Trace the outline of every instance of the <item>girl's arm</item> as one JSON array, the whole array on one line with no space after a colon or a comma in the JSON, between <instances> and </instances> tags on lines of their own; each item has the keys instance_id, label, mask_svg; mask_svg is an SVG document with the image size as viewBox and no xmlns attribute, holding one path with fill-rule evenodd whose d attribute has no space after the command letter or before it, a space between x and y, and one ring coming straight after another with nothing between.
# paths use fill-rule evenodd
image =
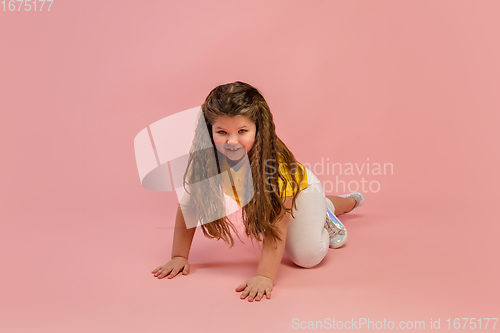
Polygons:
<instances>
[{"instance_id":1,"label":"girl's arm","mask_svg":"<svg viewBox=\"0 0 500 333\"><path fill-rule=\"evenodd\" d=\"M170 279L176 276L181 270L184 276L189 273L190 267L188 262L188 258L192 242L196 228L187 228L180 205L177 210L174 231L171 259L169 262L162 266L158 267L152 271L155 277L162 278L166 277Z\"/></svg>"},{"instance_id":2,"label":"girl's arm","mask_svg":"<svg viewBox=\"0 0 500 333\"><path fill-rule=\"evenodd\" d=\"M280 236L281 240L277 240L277 249L274 243L265 239L264 238L261 254L257 271L257 276L262 276L274 281L278 271L282 258L285 246L285 242L286 238L289 219L289 214L285 214L282 219L277 222L278 227L280 232Z\"/></svg>"},{"instance_id":3,"label":"girl's arm","mask_svg":"<svg viewBox=\"0 0 500 333\"><path fill-rule=\"evenodd\" d=\"M180 257L184 257L187 261L192 243L196 228L195 227L187 229L183 214L188 214L187 208L183 213L179 205L177 211L175 225L174 229L174 233L171 258Z\"/></svg>"},{"instance_id":4,"label":"girl's arm","mask_svg":"<svg viewBox=\"0 0 500 333\"><path fill-rule=\"evenodd\" d=\"M260 258L256 276L246 281L236 288L237 292L243 291L240 298L244 299L248 296L248 301L260 301L264 294L270 299L274 281L281 262L285 246L288 225L290 217L290 213L285 213L281 219L277 221L277 226L280 232L280 236L281 240L277 240L277 246L271 241L264 239ZM291 207L292 197L286 197L285 202L285 207Z\"/></svg>"}]
</instances>

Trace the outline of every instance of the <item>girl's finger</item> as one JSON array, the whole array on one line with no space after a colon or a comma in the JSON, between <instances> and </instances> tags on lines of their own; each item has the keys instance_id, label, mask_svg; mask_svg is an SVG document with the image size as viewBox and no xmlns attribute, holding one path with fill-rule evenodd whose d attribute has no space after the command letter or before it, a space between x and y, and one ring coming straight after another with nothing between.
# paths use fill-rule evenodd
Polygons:
<instances>
[{"instance_id":1,"label":"girl's finger","mask_svg":"<svg viewBox=\"0 0 500 333\"><path fill-rule=\"evenodd\" d=\"M252 289L249 294L248 297L250 298L248 299L251 303L253 301L257 293L257 290L253 289Z\"/></svg>"},{"instance_id":2,"label":"girl's finger","mask_svg":"<svg viewBox=\"0 0 500 333\"><path fill-rule=\"evenodd\" d=\"M260 301L262 298L264 294L264 291L260 290L259 290L255 299L256 301Z\"/></svg>"},{"instance_id":3,"label":"girl's finger","mask_svg":"<svg viewBox=\"0 0 500 333\"><path fill-rule=\"evenodd\" d=\"M244 291L242 293L240 297L241 299L245 299L248 295L250 291L250 288L248 287L246 287Z\"/></svg>"},{"instance_id":4,"label":"girl's finger","mask_svg":"<svg viewBox=\"0 0 500 333\"><path fill-rule=\"evenodd\" d=\"M154 276L158 276L162 274L160 273L163 273L162 269L158 269L160 270L157 270L155 274L154 275Z\"/></svg>"},{"instance_id":5,"label":"girl's finger","mask_svg":"<svg viewBox=\"0 0 500 333\"><path fill-rule=\"evenodd\" d=\"M167 277L169 279L173 278L174 277L178 274L179 270L178 268L174 268Z\"/></svg>"},{"instance_id":6,"label":"girl's finger","mask_svg":"<svg viewBox=\"0 0 500 333\"><path fill-rule=\"evenodd\" d=\"M271 299L271 289L267 288L266 291L266 297L267 299Z\"/></svg>"},{"instance_id":7,"label":"girl's finger","mask_svg":"<svg viewBox=\"0 0 500 333\"><path fill-rule=\"evenodd\" d=\"M171 269L169 269L165 270L161 271L161 272L158 276L158 278L162 278L166 276L166 275L170 273Z\"/></svg>"},{"instance_id":8,"label":"girl's finger","mask_svg":"<svg viewBox=\"0 0 500 333\"><path fill-rule=\"evenodd\" d=\"M169 273L170 273L170 272L172 268L165 268L167 269L160 270L159 273L158 277L163 277Z\"/></svg>"},{"instance_id":9,"label":"girl's finger","mask_svg":"<svg viewBox=\"0 0 500 333\"><path fill-rule=\"evenodd\" d=\"M243 291L246 287L247 286L246 282L244 282L238 286L235 290L237 292Z\"/></svg>"},{"instance_id":10,"label":"girl's finger","mask_svg":"<svg viewBox=\"0 0 500 333\"><path fill-rule=\"evenodd\" d=\"M183 275L187 275L190 271L190 266L187 264L186 264L183 269Z\"/></svg>"}]
</instances>

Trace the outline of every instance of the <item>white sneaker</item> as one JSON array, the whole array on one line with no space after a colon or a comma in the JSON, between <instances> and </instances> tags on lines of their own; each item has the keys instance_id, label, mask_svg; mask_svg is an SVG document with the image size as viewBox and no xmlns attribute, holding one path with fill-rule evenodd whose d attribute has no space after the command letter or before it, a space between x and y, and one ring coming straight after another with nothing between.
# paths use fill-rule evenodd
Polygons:
<instances>
[{"instance_id":1,"label":"white sneaker","mask_svg":"<svg viewBox=\"0 0 500 333\"><path fill-rule=\"evenodd\" d=\"M342 195L339 196L345 198L351 197L354 198L356 202L354 206L350 211L338 214L338 215L342 215L348 213L356 208L360 206L364 203L364 196L360 193L357 192L348 194Z\"/></svg>"},{"instance_id":2,"label":"white sneaker","mask_svg":"<svg viewBox=\"0 0 500 333\"><path fill-rule=\"evenodd\" d=\"M347 238L347 230L337 217L327 208L326 220L325 225L328 231L330 238L330 248L338 248L342 246L346 242Z\"/></svg>"}]
</instances>

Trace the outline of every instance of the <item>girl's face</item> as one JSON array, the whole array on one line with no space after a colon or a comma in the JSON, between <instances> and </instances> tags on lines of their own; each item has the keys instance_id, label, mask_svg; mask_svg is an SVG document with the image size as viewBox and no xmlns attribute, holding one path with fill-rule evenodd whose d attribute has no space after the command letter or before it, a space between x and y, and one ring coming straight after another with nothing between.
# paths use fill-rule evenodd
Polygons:
<instances>
[{"instance_id":1,"label":"girl's face","mask_svg":"<svg viewBox=\"0 0 500 333\"><path fill-rule=\"evenodd\" d=\"M218 151L223 154L229 159L233 161L237 161L244 157L246 153L248 153L254 145L256 132L256 125L248 117L242 116L237 116L231 117L223 116L217 118L212 125L212 131L214 142Z\"/></svg>"}]
</instances>

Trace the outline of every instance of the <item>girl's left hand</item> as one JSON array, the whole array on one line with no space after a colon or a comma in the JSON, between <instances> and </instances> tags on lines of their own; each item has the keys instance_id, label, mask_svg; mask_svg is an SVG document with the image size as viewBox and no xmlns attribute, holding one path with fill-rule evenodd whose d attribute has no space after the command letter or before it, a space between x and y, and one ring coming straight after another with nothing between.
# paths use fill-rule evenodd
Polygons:
<instances>
[{"instance_id":1,"label":"girl's left hand","mask_svg":"<svg viewBox=\"0 0 500 333\"><path fill-rule=\"evenodd\" d=\"M240 285L236 288L236 292L240 292L243 291L240 297L241 299L245 299L248 295L248 301L252 302L253 300L260 301L265 293L267 299L271 299L271 292L273 288L273 281L266 277L258 275L246 281Z\"/></svg>"}]
</instances>

